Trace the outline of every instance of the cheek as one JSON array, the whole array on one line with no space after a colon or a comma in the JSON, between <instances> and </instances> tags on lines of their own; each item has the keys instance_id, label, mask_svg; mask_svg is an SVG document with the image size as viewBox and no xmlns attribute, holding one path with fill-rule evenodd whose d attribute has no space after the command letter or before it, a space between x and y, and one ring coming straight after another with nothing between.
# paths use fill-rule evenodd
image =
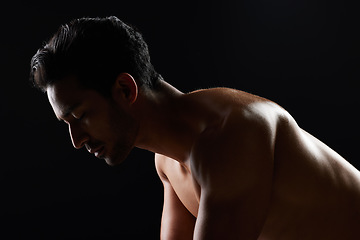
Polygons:
<instances>
[{"instance_id":1,"label":"cheek","mask_svg":"<svg viewBox=\"0 0 360 240\"><path fill-rule=\"evenodd\" d=\"M88 130L88 133L93 141L96 141L104 143L108 145L119 144L125 141L131 141L135 137L136 133L136 125L134 119L129 115L125 112L124 112L119 109L115 109L110 107L104 109L101 112L98 110L96 115L89 115L89 118L85 120L86 125Z\"/></svg>"},{"instance_id":2,"label":"cheek","mask_svg":"<svg viewBox=\"0 0 360 240\"><path fill-rule=\"evenodd\" d=\"M86 130L87 134L91 137L92 141L102 141L109 137L110 134L111 136L112 130L112 124L114 123L109 122L106 118L99 116L95 117L94 115L83 120L83 125Z\"/></svg>"},{"instance_id":3,"label":"cheek","mask_svg":"<svg viewBox=\"0 0 360 240\"><path fill-rule=\"evenodd\" d=\"M119 114L113 113L101 113L103 114L99 114L96 118L89 119L87 123L87 126L89 130L89 133L94 139L95 140L107 142L105 141L113 141L125 130L126 124L123 124L121 120L122 120Z\"/></svg>"}]
</instances>

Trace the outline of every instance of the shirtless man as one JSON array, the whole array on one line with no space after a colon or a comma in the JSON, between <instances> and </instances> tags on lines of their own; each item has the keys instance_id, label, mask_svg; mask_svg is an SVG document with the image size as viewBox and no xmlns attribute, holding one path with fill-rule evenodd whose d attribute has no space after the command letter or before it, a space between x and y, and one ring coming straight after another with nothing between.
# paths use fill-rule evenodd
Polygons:
<instances>
[{"instance_id":1,"label":"shirtless man","mask_svg":"<svg viewBox=\"0 0 360 240\"><path fill-rule=\"evenodd\" d=\"M296 122L288 112L272 101L237 90L224 88L201 90L189 93L183 93L164 81L151 65L147 46L140 34L114 17L76 20L61 27L49 42L34 55L31 64L31 80L46 93L57 118L68 124L73 146L79 149L85 146L89 152L113 165L121 163L134 147L146 149L155 153L156 168L164 186L164 203L161 230L161 240L185 239L208 240L214 239L305 240L351 240L360 239L360 173L342 157L323 143L299 127Z\"/></svg>"}]
</instances>

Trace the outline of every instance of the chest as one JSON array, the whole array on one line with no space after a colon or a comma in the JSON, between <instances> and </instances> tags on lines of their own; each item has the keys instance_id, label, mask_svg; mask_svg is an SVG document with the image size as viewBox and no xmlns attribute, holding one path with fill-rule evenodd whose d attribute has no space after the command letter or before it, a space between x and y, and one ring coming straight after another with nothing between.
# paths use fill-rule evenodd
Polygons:
<instances>
[{"instance_id":1,"label":"chest","mask_svg":"<svg viewBox=\"0 0 360 240\"><path fill-rule=\"evenodd\" d=\"M192 215L197 216L199 206L200 190L200 186L194 181L192 176L189 170L176 161L174 160L168 167L165 173L168 179L179 199Z\"/></svg>"}]
</instances>

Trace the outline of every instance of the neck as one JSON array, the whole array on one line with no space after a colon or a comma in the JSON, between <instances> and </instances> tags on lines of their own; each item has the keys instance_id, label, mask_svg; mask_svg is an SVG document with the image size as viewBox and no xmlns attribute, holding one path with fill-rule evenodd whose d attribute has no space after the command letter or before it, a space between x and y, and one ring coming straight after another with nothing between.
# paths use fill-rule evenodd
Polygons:
<instances>
[{"instance_id":1,"label":"neck","mask_svg":"<svg viewBox=\"0 0 360 240\"><path fill-rule=\"evenodd\" d=\"M140 125L138 136L136 142L136 147L144 149L170 157L181 162L185 162L188 158L191 152L193 142L196 137L202 130L202 125L198 120L193 119L193 115L189 112L190 106L184 99L186 95L167 83L162 81L156 90L149 90L140 92L137 100L134 106L134 114Z\"/></svg>"}]
</instances>

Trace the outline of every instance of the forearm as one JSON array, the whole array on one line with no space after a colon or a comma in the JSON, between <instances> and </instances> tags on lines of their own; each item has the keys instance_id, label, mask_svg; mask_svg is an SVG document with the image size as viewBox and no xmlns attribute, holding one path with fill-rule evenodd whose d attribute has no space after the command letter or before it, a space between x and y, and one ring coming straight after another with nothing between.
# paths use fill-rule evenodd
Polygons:
<instances>
[{"instance_id":1,"label":"forearm","mask_svg":"<svg viewBox=\"0 0 360 240\"><path fill-rule=\"evenodd\" d=\"M175 216L168 216L168 214L163 214L161 228L161 232L160 239L163 240L192 240L194 231L195 219L193 216L187 216L186 218L182 217L181 221Z\"/></svg>"}]
</instances>

